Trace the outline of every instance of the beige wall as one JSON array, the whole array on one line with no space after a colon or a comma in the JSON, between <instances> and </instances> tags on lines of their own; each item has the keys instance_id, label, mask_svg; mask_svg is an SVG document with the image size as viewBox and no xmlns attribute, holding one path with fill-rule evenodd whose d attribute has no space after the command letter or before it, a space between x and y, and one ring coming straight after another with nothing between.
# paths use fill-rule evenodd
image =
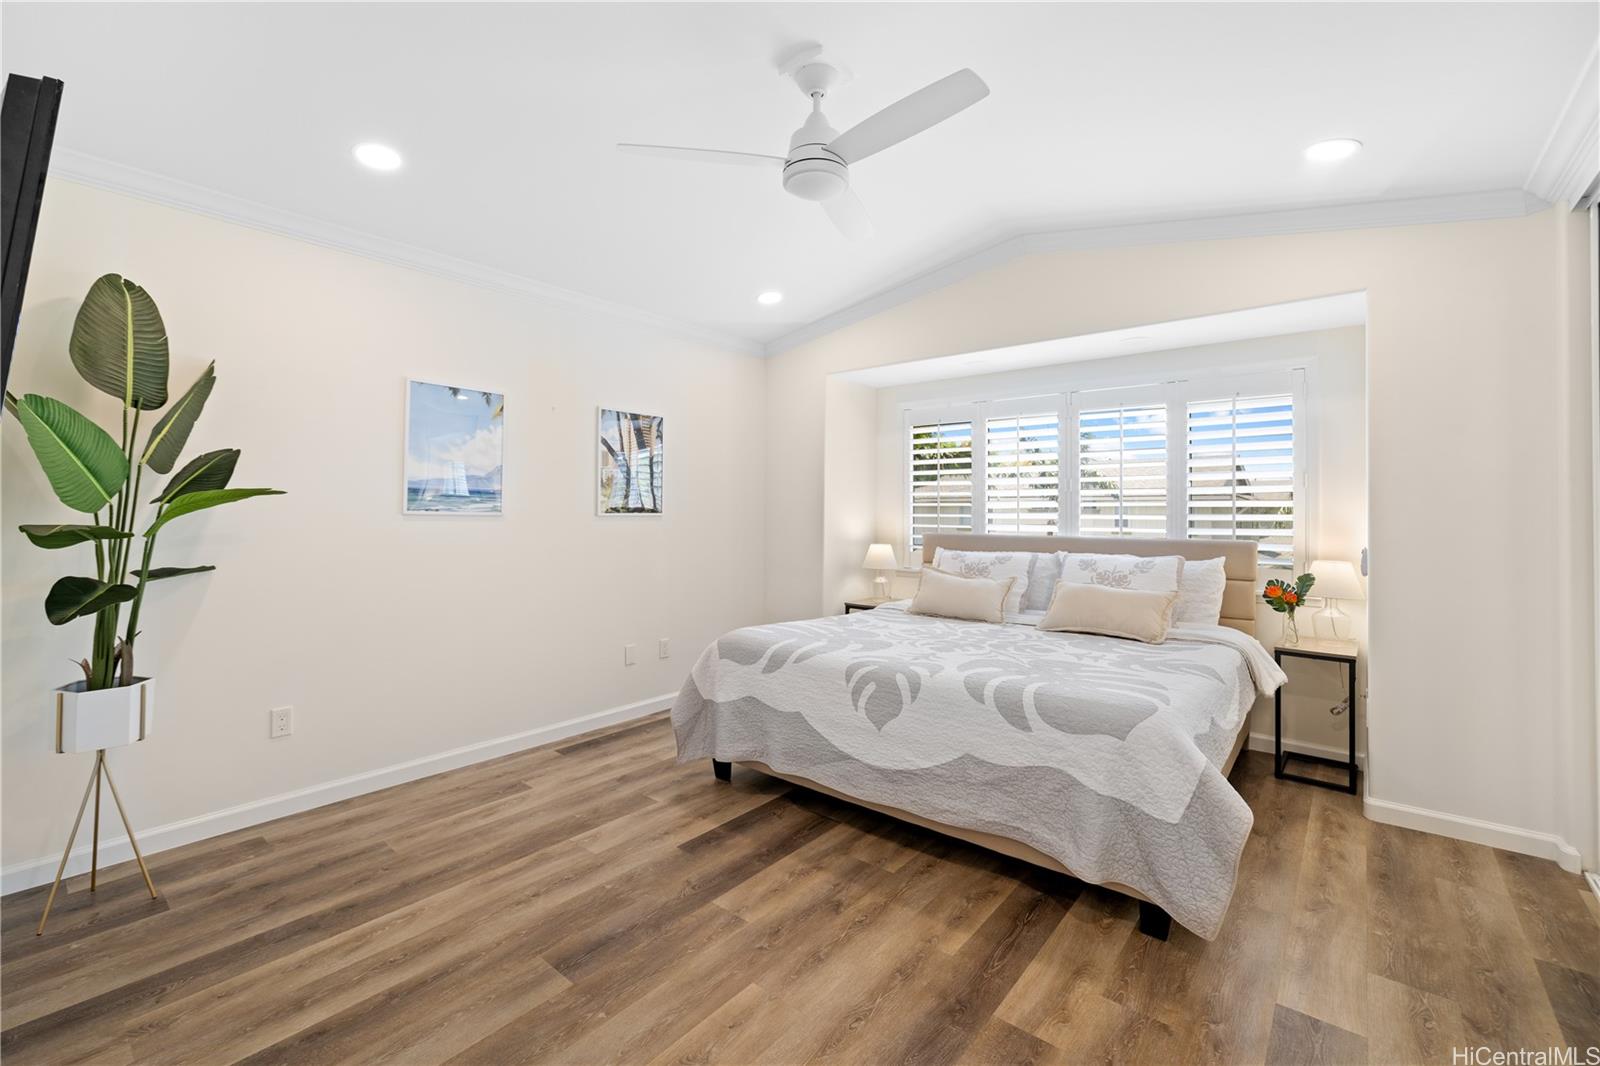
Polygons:
<instances>
[{"instance_id":1,"label":"beige wall","mask_svg":"<svg viewBox=\"0 0 1600 1066\"><path fill-rule=\"evenodd\" d=\"M750 496L765 469L763 363L580 309L503 295L58 180L46 195L10 387L55 395L114 425L116 402L79 381L64 353L77 303L98 273L118 270L149 288L160 303L172 338L174 386L182 388L214 357L219 382L187 451L237 445L244 450L235 484L281 486L289 495L239 504L176 522L160 539L158 564L213 563L217 572L156 585L145 608L139 663L159 675L159 709L151 740L110 754L125 799L144 828L201 820L149 838L166 844L284 809L281 803L206 821L209 814L306 789L302 806L393 779L328 783L675 692L700 649L726 629L762 620L763 510ZM33 549L15 526L73 518L52 496L22 435L9 424L0 435L3 587L3 846L9 886L52 873L92 757L53 755L48 690L73 678L91 623L48 626L41 601L54 578L87 568L84 553ZM499 518L404 517L399 513L405 376L500 389L507 394L506 514ZM595 411L598 404L665 415L667 513L659 518L595 517ZM294 705L294 736L268 740L268 708ZM623 666L623 643L638 644L638 666ZM673 658L658 660L655 641L671 637Z\"/></svg>"},{"instance_id":2,"label":"beige wall","mask_svg":"<svg viewBox=\"0 0 1600 1066\"><path fill-rule=\"evenodd\" d=\"M1579 848L1594 862L1594 803L1570 801L1593 790L1593 718L1585 693L1592 667L1588 596L1591 569L1587 410L1566 399L1588 375L1587 347L1575 344L1568 304L1589 284L1569 243L1582 237L1582 220L1562 209L1512 219L1050 253L1027 256L919 297L772 358L767 379L771 439L785 442L769 454L767 512L768 612L785 619L828 611L827 559L848 557L850 532L826 526L809 502L822 492L829 373L1356 291L1367 292L1370 601L1368 812L1377 817L1483 839L1577 863Z\"/></svg>"}]
</instances>

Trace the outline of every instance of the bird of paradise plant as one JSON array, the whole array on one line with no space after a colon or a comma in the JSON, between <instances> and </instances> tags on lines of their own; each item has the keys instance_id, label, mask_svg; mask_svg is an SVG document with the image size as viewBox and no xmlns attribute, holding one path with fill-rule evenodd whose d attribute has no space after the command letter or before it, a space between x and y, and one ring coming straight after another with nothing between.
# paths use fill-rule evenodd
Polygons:
<instances>
[{"instance_id":1,"label":"bird of paradise plant","mask_svg":"<svg viewBox=\"0 0 1600 1066\"><path fill-rule=\"evenodd\" d=\"M213 565L151 568L157 534L167 523L194 512L256 496L280 494L275 488L228 488L240 455L239 449L219 449L192 458L150 502L156 511L138 535L144 538L139 563L132 565L135 530L141 524L139 499L144 468L164 475L171 472L215 384L215 363L209 364L196 382L159 418L141 446L138 440L140 418L167 405L169 348L165 326L155 301L142 287L114 273L95 280L79 309L69 343L69 355L76 370L90 385L122 401L120 440L65 403L45 396L5 394L5 408L16 416L57 498L69 508L93 517L93 524L34 524L19 527L34 545L47 550L92 544L96 575L64 577L55 582L44 600L47 619L57 626L89 615L94 618L92 653L80 663L89 691L129 684L134 681L134 649L145 590L152 581L214 570ZM122 604L129 604L126 629L119 638L117 631Z\"/></svg>"}]
</instances>

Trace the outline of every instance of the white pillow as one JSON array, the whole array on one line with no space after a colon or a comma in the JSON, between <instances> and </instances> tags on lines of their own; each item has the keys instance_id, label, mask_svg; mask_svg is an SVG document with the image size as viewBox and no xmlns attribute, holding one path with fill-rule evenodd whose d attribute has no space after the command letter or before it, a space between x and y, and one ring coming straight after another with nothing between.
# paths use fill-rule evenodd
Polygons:
<instances>
[{"instance_id":1,"label":"white pillow","mask_svg":"<svg viewBox=\"0 0 1600 1066\"><path fill-rule=\"evenodd\" d=\"M964 577L980 577L992 579L1013 578L1014 582L1006 599L1004 610L1007 615L1015 614L1022 610L1022 601L1029 584L1029 573L1034 553L949 550L941 547L936 549L933 564L936 569Z\"/></svg>"},{"instance_id":2,"label":"white pillow","mask_svg":"<svg viewBox=\"0 0 1600 1066\"><path fill-rule=\"evenodd\" d=\"M1179 587L1184 561L1181 556L1163 556L1147 557L1130 555L1063 552L1061 580L1076 584L1092 584L1115 588L1176 593Z\"/></svg>"},{"instance_id":3,"label":"white pillow","mask_svg":"<svg viewBox=\"0 0 1600 1066\"><path fill-rule=\"evenodd\" d=\"M924 567L918 589L907 609L908 613L972 620L999 624L1005 621L1004 605L1015 581L1011 578L963 577L930 567Z\"/></svg>"},{"instance_id":4,"label":"white pillow","mask_svg":"<svg viewBox=\"0 0 1600 1066\"><path fill-rule=\"evenodd\" d=\"M1051 552L1027 553L1031 558L1027 587L1022 602L1022 611L1046 611L1048 607L1061 574L1061 553Z\"/></svg>"},{"instance_id":5,"label":"white pillow","mask_svg":"<svg viewBox=\"0 0 1600 1066\"><path fill-rule=\"evenodd\" d=\"M1082 632L1126 638L1153 644L1163 643L1170 624L1177 595L1176 591L1146 591L1089 583L1075 583L1064 580L1059 583L1046 616L1038 625L1039 630Z\"/></svg>"},{"instance_id":6,"label":"white pillow","mask_svg":"<svg viewBox=\"0 0 1600 1066\"><path fill-rule=\"evenodd\" d=\"M1226 585L1225 560L1221 557L1198 560L1186 559L1182 568L1178 588L1178 596L1173 619L1174 623L1186 623L1210 626L1218 625Z\"/></svg>"}]
</instances>

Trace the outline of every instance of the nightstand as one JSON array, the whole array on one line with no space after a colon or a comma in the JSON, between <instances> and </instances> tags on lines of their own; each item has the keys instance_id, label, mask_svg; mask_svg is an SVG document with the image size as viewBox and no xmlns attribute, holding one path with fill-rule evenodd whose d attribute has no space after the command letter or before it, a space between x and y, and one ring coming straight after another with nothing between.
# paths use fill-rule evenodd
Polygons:
<instances>
[{"instance_id":1,"label":"nightstand","mask_svg":"<svg viewBox=\"0 0 1600 1066\"><path fill-rule=\"evenodd\" d=\"M865 611L872 610L889 600L863 599L844 602L844 611L846 615L855 611Z\"/></svg>"},{"instance_id":2,"label":"nightstand","mask_svg":"<svg viewBox=\"0 0 1600 1066\"><path fill-rule=\"evenodd\" d=\"M1347 690L1348 759L1343 761L1327 757L1284 750L1282 731L1282 686L1274 693L1275 777L1337 790L1353 794L1357 793L1356 730L1357 656L1359 647L1354 641L1308 638L1295 645L1276 645L1273 658L1281 665L1286 657L1310 659L1341 664L1347 669ZM1285 767L1291 758L1346 770L1348 783L1324 780L1286 771Z\"/></svg>"}]
</instances>

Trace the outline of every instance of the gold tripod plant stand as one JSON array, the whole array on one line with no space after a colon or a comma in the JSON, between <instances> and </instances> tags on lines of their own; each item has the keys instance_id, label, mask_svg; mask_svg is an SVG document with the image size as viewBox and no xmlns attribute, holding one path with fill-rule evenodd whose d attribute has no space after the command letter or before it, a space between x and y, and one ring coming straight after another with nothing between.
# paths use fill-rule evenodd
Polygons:
<instances>
[{"instance_id":1,"label":"gold tripod plant stand","mask_svg":"<svg viewBox=\"0 0 1600 1066\"><path fill-rule=\"evenodd\" d=\"M105 748L96 749L94 768L85 791L35 934L42 935L52 906L58 890L92 790L95 798L92 837L91 862L89 891L94 892L97 884L100 811L100 783L102 776L110 789L140 870L152 899L159 897L142 856L136 838L105 759Z\"/></svg>"}]
</instances>

